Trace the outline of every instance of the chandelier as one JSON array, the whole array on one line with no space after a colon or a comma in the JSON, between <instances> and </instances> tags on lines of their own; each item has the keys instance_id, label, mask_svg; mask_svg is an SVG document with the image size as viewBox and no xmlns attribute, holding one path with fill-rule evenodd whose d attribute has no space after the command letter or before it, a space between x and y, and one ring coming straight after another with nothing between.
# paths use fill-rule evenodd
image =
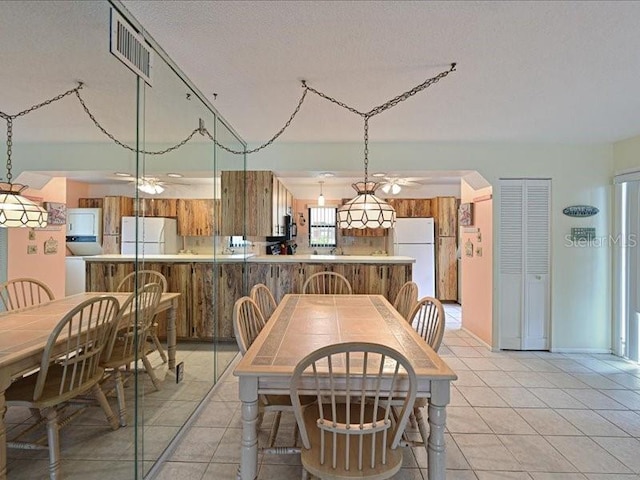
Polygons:
<instances>
[{"instance_id":1,"label":"chandelier","mask_svg":"<svg viewBox=\"0 0 640 480\"><path fill-rule=\"evenodd\" d=\"M26 185L12 183L12 150L13 118L16 116L7 116L3 115L7 123L7 141L6 182L0 183L0 227L27 227L31 228L40 227L46 227L48 218L48 214L46 210L27 198L21 195L21 192L28 188Z\"/></svg>"}]
</instances>

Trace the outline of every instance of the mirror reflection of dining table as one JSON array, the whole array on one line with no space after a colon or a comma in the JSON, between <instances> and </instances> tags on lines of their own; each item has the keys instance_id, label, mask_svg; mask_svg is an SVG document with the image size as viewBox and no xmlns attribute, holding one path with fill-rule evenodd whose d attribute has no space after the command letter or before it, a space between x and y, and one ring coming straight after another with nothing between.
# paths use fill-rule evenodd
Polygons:
<instances>
[{"instance_id":1,"label":"mirror reflection of dining table","mask_svg":"<svg viewBox=\"0 0 640 480\"><path fill-rule=\"evenodd\" d=\"M445 430L446 406L450 400L450 382L458 377L414 330L411 326L382 295L300 295L288 294L284 298L263 329L234 370L234 375L239 376L239 394L241 402L242 428L240 470L237 477L243 480L256 480L258 472L258 394L288 395L290 390L290 380L297 363L314 350L332 344L355 341L384 344L397 350L409 360L415 369L418 382L417 397L428 398L428 419L430 430L427 451L429 480L444 480L446 473L445 448Z\"/></svg>"},{"instance_id":2,"label":"mirror reflection of dining table","mask_svg":"<svg viewBox=\"0 0 640 480\"><path fill-rule=\"evenodd\" d=\"M101 292L91 292L73 295L16 311L0 313L0 480L6 480L7 474L6 436L5 419L6 407L4 393L14 379L36 369L40 366L44 348L51 332L68 311L85 301L96 296L107 295L115 297L121 306L131 293ZM167 334L168 366L174 371L176 363L176 315L179 293L163 293L157 312L167 311Z\"/></svg>"}]
</instances>

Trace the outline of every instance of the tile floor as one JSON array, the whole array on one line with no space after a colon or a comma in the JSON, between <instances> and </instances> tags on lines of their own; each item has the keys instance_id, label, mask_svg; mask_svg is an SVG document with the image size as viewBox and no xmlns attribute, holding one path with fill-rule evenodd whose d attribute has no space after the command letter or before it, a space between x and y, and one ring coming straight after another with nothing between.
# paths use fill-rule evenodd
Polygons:
<instances>
[{"instance_id":1,"label":"tile floor","mask_svg":"<svg viewBox=\"0 0 640 480\"><path fill-rule=\"evenodd\" d=\"M440 353L460 377L453 385L451 403L447 410L447 480L640 480L640 366L609 355L556 354L545 352L491 352L460 328L460 307L447 306L447 329ZM231 480L235 478L239 456L240 432L240 411L237 399L237 381L229 369L215 388L192 425L172 447L173 451L160 469L157 480ZM130 480L134 478L133 427L111 432L105 427L101 411L89 410L63 430L62 465L65 480ZM190 361L186 355L188 381L178 387L168 385L160 391L147 395L143 413L145 420L144 434L143 469L147 471L193 410L206 389L203 381L210 377L210 357L199 355L196 348ZM46 452L23 452L10 450L8 480L48 479ZM301 471L298 456L261 456L259 479L278 480L299 479ZM426 480L426 453L423 448L405 449L404 467L395 478L405 480ZM278 439L284 444L291 442L293 428L292 418L283 418ZM9 412L11 422L19 422L20 412ZM266 427L259 439L266 442Z\"/></svg>"},{"instance_id":2,"label":"tile floor","mask_svg":"<svg viewBox=\"0 0 640 480\"><path fill-rule=\"evenodd\" d=\"M452 401L447 410L447 480L640 480L640 366L609 355L556 354L545 352L491 352L460 328L460 306L447 306L447 329L440 353L459 376L452 389ZM157 480L219 480L235 478L239 458L240 416L236 378L227 373L215 389L209 402L158 473ZM259 479L284 480L300 478L301 470L298 456L267 456L260 457ZM426 451L422 448L406 448L404 454L404 467L395 478L406 480L427 479ZM286 444L291 441L292 421L283 419L278 439ZM259 440L266 441L264 428Z\"/></svg>"}]
</instances>

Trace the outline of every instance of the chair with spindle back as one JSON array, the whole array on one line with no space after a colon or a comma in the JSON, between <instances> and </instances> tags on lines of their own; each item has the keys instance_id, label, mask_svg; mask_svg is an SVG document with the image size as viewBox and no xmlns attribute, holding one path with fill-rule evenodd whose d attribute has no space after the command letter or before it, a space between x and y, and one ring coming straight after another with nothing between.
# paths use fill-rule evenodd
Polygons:
<instances>
[{"instance_id":1,"label":"chair with spindle back","mask_svg":"<svg viewBox=\"0 0 640 480\"><path fill-rule=\"evenodd\" d=\"M326 271L324 272L319 272L312 275L304 282L302 292L304 294L352 294L352 288L347 278L338 273Z\"/></svg>"},{"instance_id":2,"label":"chair with spindle back","mask_svg":"<svg viewBox=\"0 0 640 480\"><path fill-rule=\"evenodd\" d=\"M401 314L403 318L409 320L409 316L417 303L418 299L418 287L416 283L412 281L408 281L402 286L393 303L393 307Z\"/></svg>"},{"instance_id":3,"label":"chair with spindle back","mask_svg":"<svg viewBox=\"0 0 640 480\"><path fill-rule=\"evenodd\" d=\"M18 278L0 284L0 303L5 311L14 311L48 302L55 298L50 288L42 282L33 278Z\"/></svg>"},{"instance_id":4,"label":"chair with spindle back","mask_svg":"<svg viewBox=\"0 0 640 480\"><path fill-rule=\"evenodd\" d=\"M49 449L49 473L52 480L60 479L60 459L59 430L83 409L76 410L69 415L60 416L61 408L78 397L91 392L102 408L112 429L118 429L118 422L100 386L105 371L99 364L101 355L118 320L119 304L116 298L106 295L89 299L80 304L67 313L50 334L42 356L40 369L35 373L22 377L11 384L5 393L7 407L26 407L39 412L38 419L46 422L47 436L30 443L23 441L7 441L8 448L29 449ZM28 427L23 433L28 440L33 427Z\"/></svg>"},{"instance_id":5,"label":"chair with spindle back","mask_svg":"<svg viewBox=\"0 0 640 480\"><path fill-rule=\"evenodd\" d=\"M415 400L417 384L415 371L406 357L388 346L361 342L351 342L327 346L314 351L297 364L291 380L291 398L303 446L301 454L304 479L309 473L321 479L361 479L365 478L386 479L395 475L401 469L403 456L400 446L403 432ZM392 401L401 388L406 389L398 417L392 416ZM318 403L304 408L300 401L301 392L315 391Z\"/></svg>"},{"instance_id":6,"label":"chair with spindle back","mask_svg":"<svg viewBox=\"0 0 640 480\"><path fill-rule=\"evenodd\" d=\"M263 316L265 321L268 321L271 316L277 307L276 301L268 287L261 283L260 283L253 286L250 292L250 297L258 306Z\"/></svg>"},{"instance_id":7,"label":"chair with spindle back","mask_svg":"<svg viewBox=\"0 0 640 480\"><path fill-rule=\"evenodd\" d=\"M160 383L147 356L153 349L152 345L148 342L149 334L162 293L160 283L150 283L130 294L121 307L118 322L118 328L113 331L101 360L101 365L107 372L107 380L110 376L114 379L119 411L120 426L126 426L126 412L123 374L130 373L129 368L131 364L141 360L150 379L155 389L159 391Z\"/></svg>"},{"instance_id":8,"label":"chair with spindle back","mask_svg":"<svg viewBox=\"0 0 640 480\"><path fill-rule=\"evenodd\" d=\"M246 295L237 300L234 306L233 317L233 324L236 340L241 354L244 355L266 323L257 303ZM274 447L281 418L282 412L293 412L289 396L283 395L261 395L259 403L260 412L259 423L261 423L264 412L275 412L266 448L261 449L262 453L288 454L299 453L300 449L296 447L298 430L295 428L293 445L289 447ZM314 398L302 399L305 404L312 403Z\"/></svg>"},{"instance_id":9,"label":"chair with spindle back","mask_svg":"<svg viewBox=\"0 0 640 480\"><path fill-rule=\"evenodd\" d=\"M116 289L119 292L134 292L136 284L140 288L145 285L152 283L158 283L161 285L163 293L167 291L168 283L165 276L159 272L151 270L139 270L130 273L120 282ZM157 334L158 323L154 320L153 324L149 331L149 335L156 349L160 355L163 363L167 363L167 356Z\"/></svg>"}]
</instances>

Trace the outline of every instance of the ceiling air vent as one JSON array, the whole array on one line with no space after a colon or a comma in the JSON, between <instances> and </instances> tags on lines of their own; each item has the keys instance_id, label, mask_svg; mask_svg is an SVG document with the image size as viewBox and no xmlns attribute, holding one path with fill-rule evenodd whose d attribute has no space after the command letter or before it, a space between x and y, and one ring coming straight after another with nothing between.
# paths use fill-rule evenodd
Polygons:
<instances>
[{"instance_id":1,"label":"ceiling air vent","mask_svg":"<svg viewBox=\"0 0 640 480\"><path fill-rule=\"evenodd\" d=\"M125 20L113 9L111 9L110 52L118 58L135 73L144 79L147 84L152 85L151 79L152 57L153 52L144 40L144 38L134 30L129 23Z\"/></svg>"}]
</instances>

